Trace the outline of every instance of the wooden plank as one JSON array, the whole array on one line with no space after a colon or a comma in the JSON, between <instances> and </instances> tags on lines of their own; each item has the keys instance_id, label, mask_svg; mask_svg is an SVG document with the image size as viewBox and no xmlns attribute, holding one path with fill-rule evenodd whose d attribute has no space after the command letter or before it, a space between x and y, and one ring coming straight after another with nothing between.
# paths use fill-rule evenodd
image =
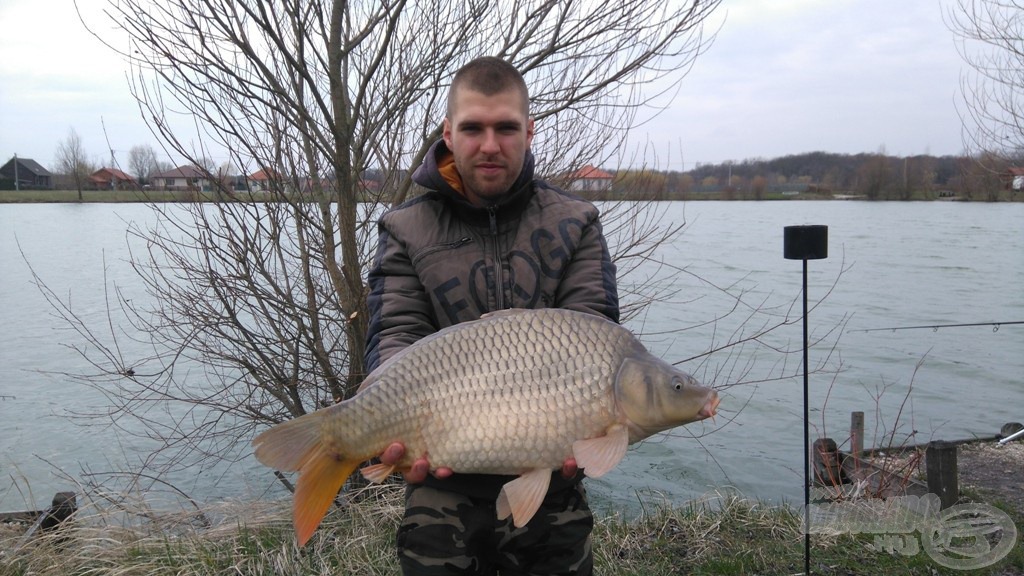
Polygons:
<instances>
[{"instance_id":1,"label":"wooden plank","mask_svg":"<svg viewBox=\"0 0 1024 576\"><path fill-rule=\"evenodd\" d=\"M863 493L878 497L907 496L911 495L922 496L929 492L928 487L925 483L910 477L902 475L897 471L852 454L842 454L841 460L843 473L851 483L863 483Z\"/></svg>"},{"instance_id":2,"label":"wooden plank","mask_svg":"<svg viewBox=\"0 0 1024 576\"><path fill-rule=\"evenodd\" d=\"M36 510L34 511L8 512L0 512L0 522L7 523L34 523L40 516L47 511L41 510Z\"/></svg>"}]
</instances>

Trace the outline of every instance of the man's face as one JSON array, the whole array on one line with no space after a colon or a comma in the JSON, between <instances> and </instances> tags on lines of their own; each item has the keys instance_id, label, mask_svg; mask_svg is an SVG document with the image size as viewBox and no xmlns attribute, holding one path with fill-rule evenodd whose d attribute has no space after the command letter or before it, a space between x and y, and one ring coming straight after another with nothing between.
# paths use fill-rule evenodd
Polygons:
<instances>
[{"instance_id":1,"label":"man's face","mask_svg":"<svg viewBox=\"0 0 1024 576\"><path fill-rule=\"evenodd\" d=\"M476 206L485 205L498 199L508 191L521 172L526 154L534 134L534 122L524 111L526 106L519 91L511 90L488 96L463 86L456 91L451 116L444 121L443 136L446 145L453 153L456 166L461 176L467 199Z\"/></svg>"}]
</instances>

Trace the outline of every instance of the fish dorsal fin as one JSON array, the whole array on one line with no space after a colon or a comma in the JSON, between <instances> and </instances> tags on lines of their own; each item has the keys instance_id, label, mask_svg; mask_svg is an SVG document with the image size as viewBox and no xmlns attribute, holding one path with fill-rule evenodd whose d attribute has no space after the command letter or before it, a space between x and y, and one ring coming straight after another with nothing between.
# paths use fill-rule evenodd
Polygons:
<instances>
[{"instance_id":1,"label":"fish dorsal fin","mask_svg":"<svg viewBox=\"0 0 1024 576\"><path fill-rule=\"evenodd\" d=\"M482 320L509 316L513 316L526 313L534 312L536 310L519 308L514 308L510 309L502 309L489 312L482 314L480 318Z\"/></svg>"},{"instance_id":2,"label":"fish dorsal fin","mask_svg":"<svg viewBox=\"0 0 1024 576\"><path fill-rule=\"evenodd\" d=\"M360 470L363 476L369 481L375 483L382 483L396 470L395 466L379 463L366 466Z\"/></svg>"},{"instance_id":3,"label":"fish dorsal fin","mask_svg":"<svg viewBox=\"0 0 1024 576\"><path fill-rule=\"evenodd\" d=\"M505 484L499 494L497 502L497 518L503 519L511 515L515 526L519 528L525 526L538 510L547 493L551 477L551 470L538 468L528 471L517 478Z\"/></svg>"},{"instance_id":4,"label":"fish dorsal fin","mask_svg":"<svg viewBox=\"0 0 1024 576\"><path fill-rule=\"evenodd\" d=\"M624 425L616 424L608 428L604 436L577 441L573 443L573 455L577 462L578 466L584 470L587 476L596 478L603 475L615 467L625 455L628 445L629 437L628 430Z\"/></svg>"}]
</instances>

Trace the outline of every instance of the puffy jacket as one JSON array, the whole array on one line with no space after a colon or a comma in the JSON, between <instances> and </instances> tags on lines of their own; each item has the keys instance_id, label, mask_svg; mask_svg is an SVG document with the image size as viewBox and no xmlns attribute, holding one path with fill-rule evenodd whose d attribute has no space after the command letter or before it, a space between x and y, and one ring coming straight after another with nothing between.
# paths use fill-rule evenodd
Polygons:
<instances>
[{"instance_id":1,"label":"puffy jacket","mask_svg":"<svg viewBox=\"0 0 1024 576\"><path fill-rule=\"evenodd\" d=\"M385 213L378 222L379 240L376 255L368 276L370 317L366 356L366 370L372 370L406 346L445 327L479 318L485 313L501 309L561 307L602 315L618 323L619 313L615 271L600 224L597 207L534 177L534 159L528 151L521 174L508 195L496 204L483 208L473 206L443 178L437 164L452 155L442 140L435 143L412 178L429 191ZM435 487L463 490L462 483L448 479ZM498 492L492 487L478 493L487 496ZM509 478L494 481L497 488Z\"/></svg>"},{"instance_id":2,"label":"puffy jacket","mask_svg":"<svg viewBox=\"0 0 1024 576\"><path fill-rule=\"evenodd\" d=\"M369 371L406 346L442 328L478 318L488 312L502 309L560 307L603 315L617 322L619 317L615 270L608 251L595 205L533 178L533 156L527 152L524 167L512 193L498 204L485 208L472 207L439 173L436 159L449 153L442 140L436 142L413 178L429 191L385 213L379 221L379 240L376 256L368 276L370 316L366 362Z\"/></svg>"}]
</instances>

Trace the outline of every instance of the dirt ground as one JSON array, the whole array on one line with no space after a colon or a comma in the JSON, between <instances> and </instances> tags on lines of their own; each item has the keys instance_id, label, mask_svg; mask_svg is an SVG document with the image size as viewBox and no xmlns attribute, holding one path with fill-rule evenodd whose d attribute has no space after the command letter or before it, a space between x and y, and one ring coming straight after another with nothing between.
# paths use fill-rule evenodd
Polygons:
<instances>
[{"instance_id":1,"label":"dirt ground","mask_svg":"<svg viewBox=\"0 0 1024 576\"><path fill-rule=\"evenodd\" d=\"M960 446L957 461L960 489L970 488L987 500L1000 501L1014 508L1019 515L1024 516L1024 440L1016 440L1000 446L994 441L989 442L965 444Z\"/></svg>"}]
</instances>

